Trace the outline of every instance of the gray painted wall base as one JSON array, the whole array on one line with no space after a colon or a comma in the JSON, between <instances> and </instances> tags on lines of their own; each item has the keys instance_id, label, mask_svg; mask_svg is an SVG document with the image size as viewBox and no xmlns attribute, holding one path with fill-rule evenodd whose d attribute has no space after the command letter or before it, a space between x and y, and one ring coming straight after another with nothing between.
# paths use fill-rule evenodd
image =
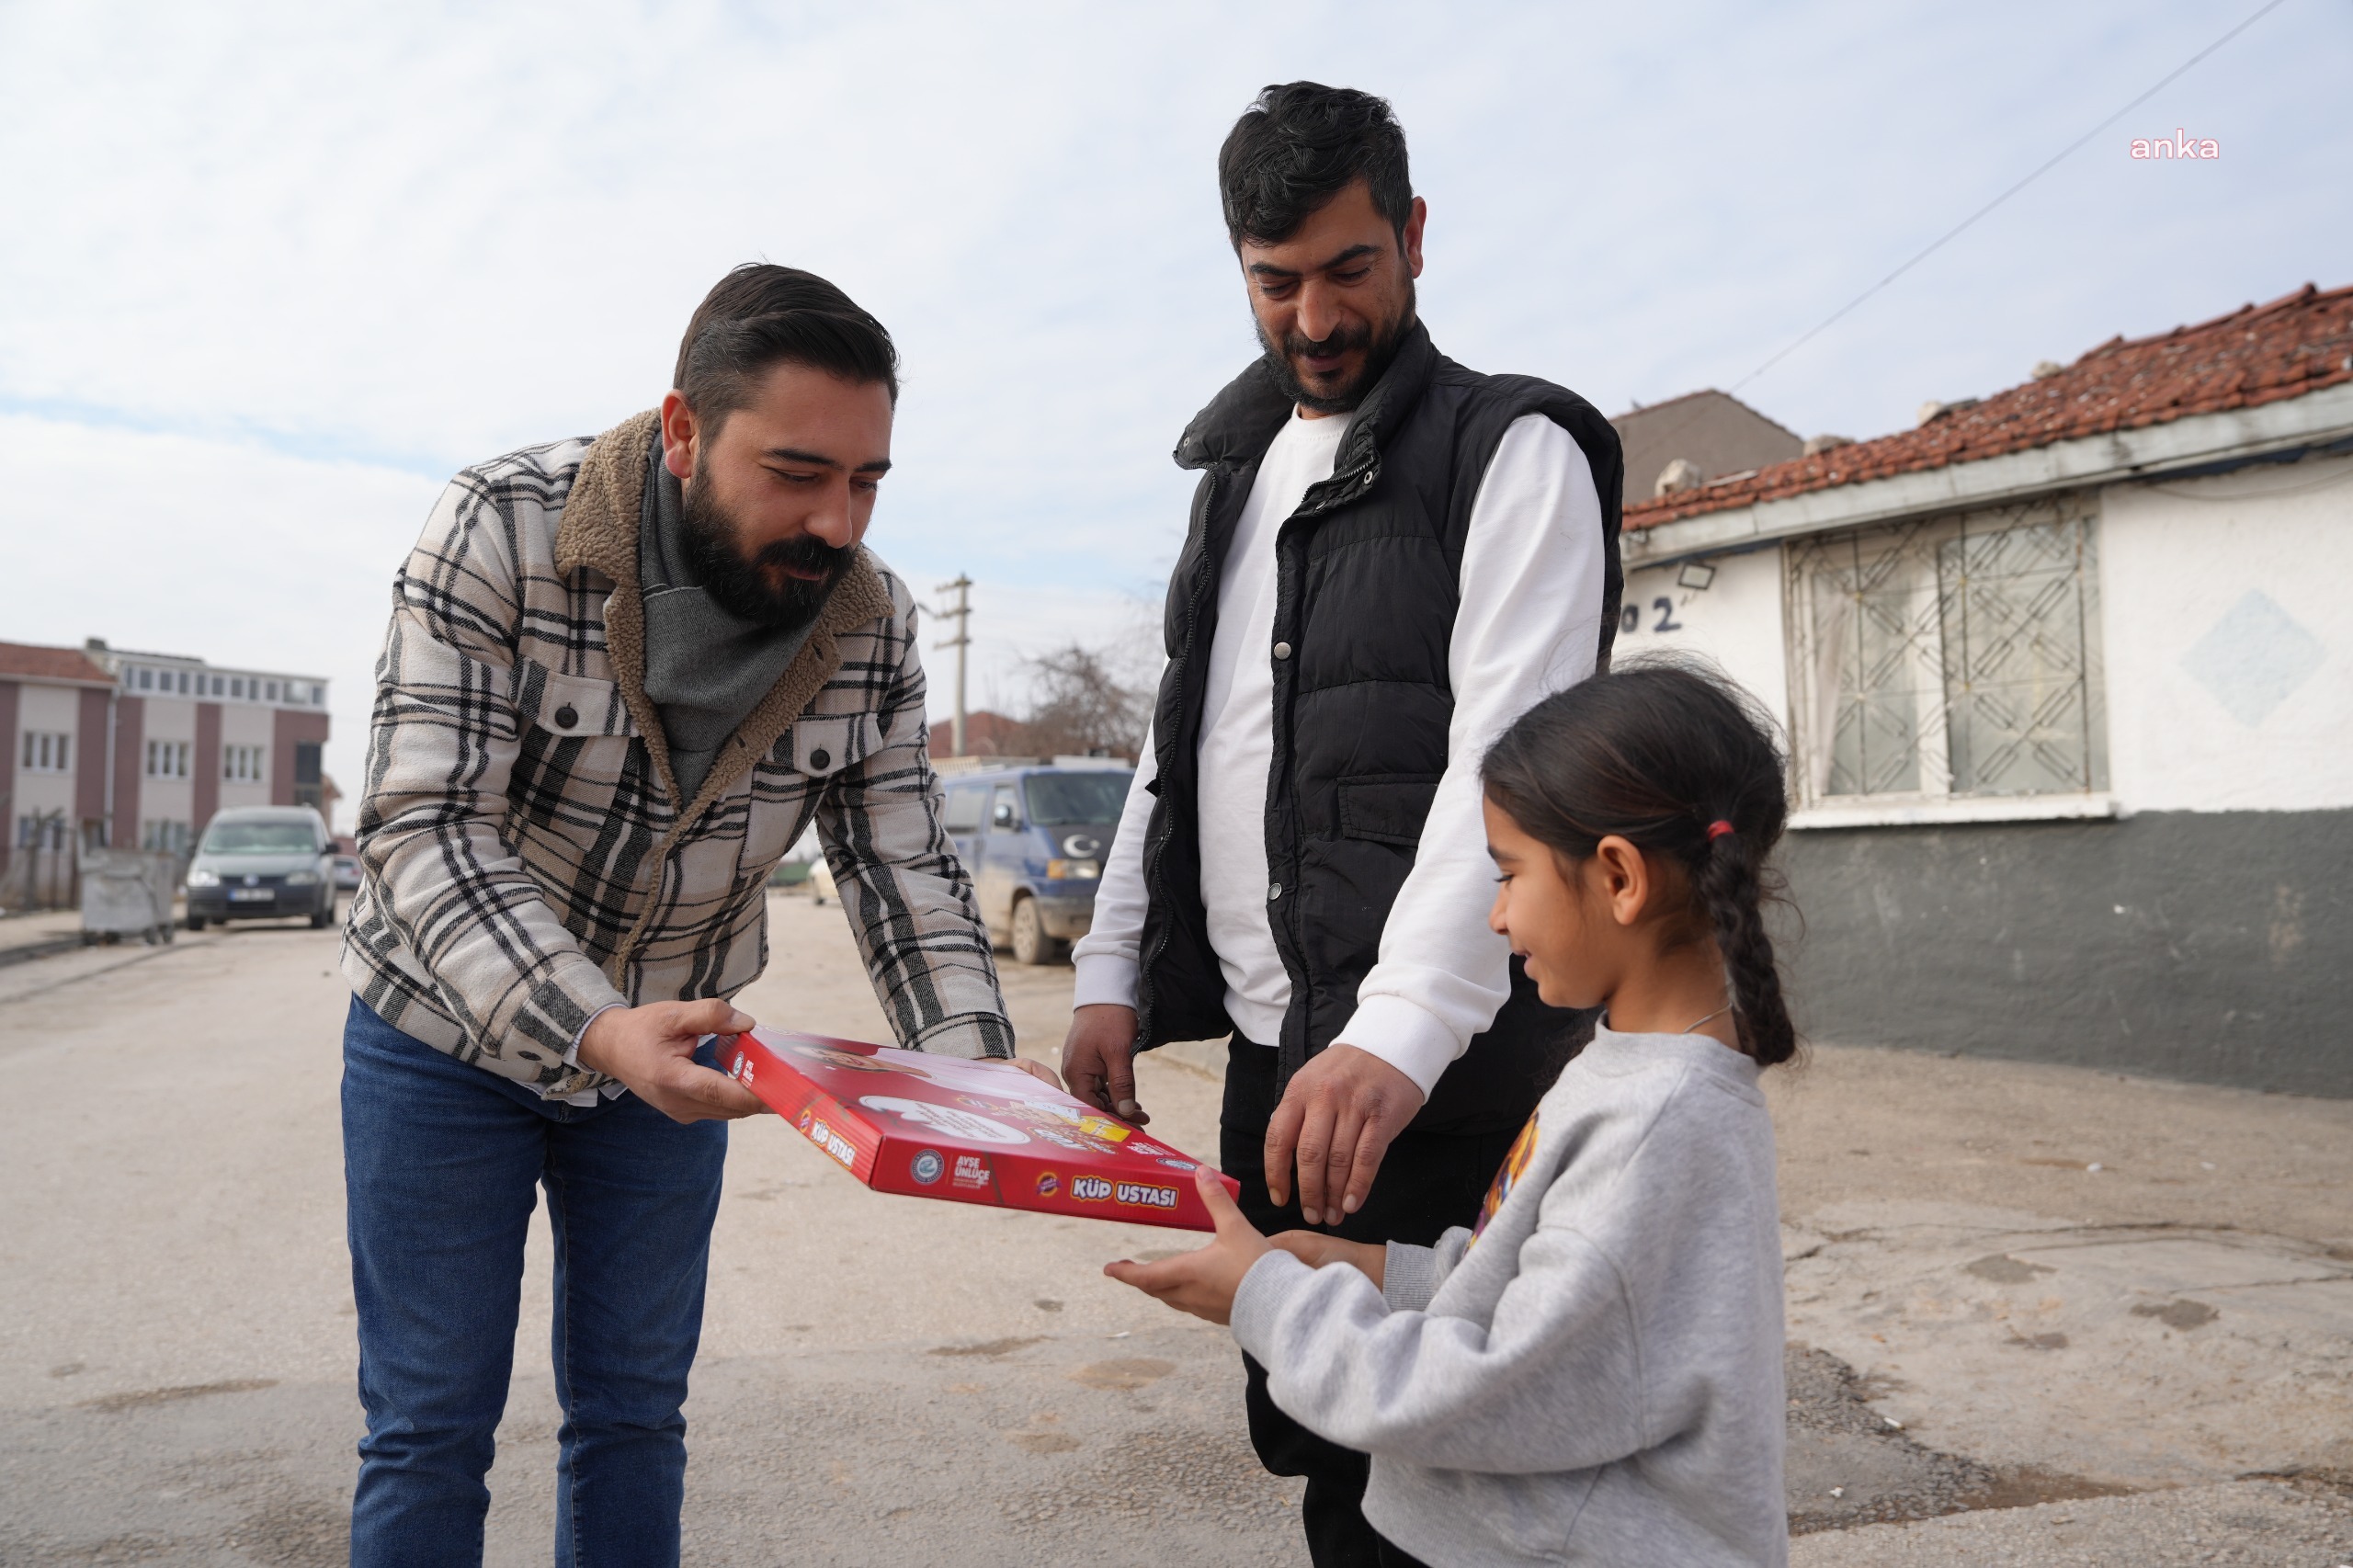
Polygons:
<instances>
[{"instance_id":1,"label":"gray painted wall base","mask_svg":"<svg viewBox=\"0 0 2353 1568\"><path fill-rule=\"evenodd\" d=\"M1805 831L1788 835L1779 853L1805 927L1802 937L1779 937L1800 1032L1815 1040L2031 1060L2267 1090L2345 1097L2353 1087L2353 811L2301 812L2152 813L2119 821Z\"/></svg>"}]
</instances>

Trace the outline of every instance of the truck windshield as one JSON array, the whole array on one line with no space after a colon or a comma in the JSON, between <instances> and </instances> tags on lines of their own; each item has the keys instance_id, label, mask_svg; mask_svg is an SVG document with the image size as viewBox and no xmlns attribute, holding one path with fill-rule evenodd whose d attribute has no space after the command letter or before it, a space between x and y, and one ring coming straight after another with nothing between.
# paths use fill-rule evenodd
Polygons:
<instances>
[{"instance_id":1,"label":"truck windshield","mask_svg":"<svg viewBox=\"0 0 2353 1568\"><path fill-rule=\"evenodd\" d=\"M261 821L216 822L203 838L202 854L299 854L316 851L318 840L311 824L301 821Z\"/></svg>"},{"instance_id":2,"label":"truck windshield","mask_svg":"<svg viewBox=\"0 0 2353 1568\"><path fill-rule=\"evenodd\" d=\"M1040 825L1062 825L1116 822L1120 815L1132 775L1128 769L1097 771L1067 771L1029 775L1025 781L1030 823Z\"/></svg>"}]
</instances>

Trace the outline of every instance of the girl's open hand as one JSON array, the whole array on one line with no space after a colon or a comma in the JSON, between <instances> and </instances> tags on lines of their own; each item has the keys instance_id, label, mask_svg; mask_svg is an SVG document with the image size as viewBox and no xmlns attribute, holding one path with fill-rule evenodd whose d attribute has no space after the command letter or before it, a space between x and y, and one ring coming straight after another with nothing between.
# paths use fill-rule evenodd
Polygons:
<instances>
[{"instance_id":1,"label":"girl's open hand","mask_svg":"<svg viewBox=\"0 0 2353 1568\"><path fill-rule=\"evenodd\" d=\"M1319 1268L1335 1264L1348 1264L1363 1271L1377 1288L1384 1284L1386 1248L1383 1244L1356 1243L1313 1231L1298 1230L1281 1233L1269 1239L1271 1246L1290 1253L1313 1267Z\"/></svg>"},{"instance_id":2,"label":"girl's open hand","mask_svg":"<svg viewBox=\"0 0 2353 1568\"><path fill-rule=\"evenodd\" d=\"M1194 1172L1196 1185L1215 1224L1215 1239L1202 1248L1148 1265L1122 1259L1104 1266L1106 1275L1142 1290L1176 1309L1222 1325L1230 1321L1233 1301L1243 1277L1258 1259L1273 1249L1272 1244L1246 1221L1213 1170L1202 1165Z\"/></svg>"}]
</instances>

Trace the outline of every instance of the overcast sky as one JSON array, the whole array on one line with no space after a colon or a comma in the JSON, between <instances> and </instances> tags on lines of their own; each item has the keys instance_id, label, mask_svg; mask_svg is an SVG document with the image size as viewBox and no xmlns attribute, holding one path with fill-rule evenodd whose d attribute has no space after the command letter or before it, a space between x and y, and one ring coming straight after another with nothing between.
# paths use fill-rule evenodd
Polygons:
<instances>
[{"instance_id":1,"label":"overcast sky","mask_svg":"<svg viewBox=\"0 0 2353 1568\"><path fill-rule=\"evenodd\" d=\"M730 265L761 257L826 274L892 327L906 363L892 472L868 542L922 594L962 570L976 579L974 706L1018 701L1021 658L1063 641L1132 637L1179 544L1189 486L1166 456L1188 416L1255 352L1212 181L1216 144L1261 85L1305 76L1383 93L1399 110L1431 213L1421 307L1441 348L1477 369L1548 376L1614 413L1701 387L1733 385L1779 349L2256 9L2245 4L1707 5L756 6L65 6L0 0L0 640L153 648L331 677L334 774L356 780L391 575L449 472L514 447L603 429L658 399L692 305ZM1801 434L1904 428L1923 400L1987 394L2094 347L2353 276L2344 100L2353 11L2339 0L2292 0L1740 395ZM2128 142L2177 130L2220 143L2213 162L2134 163ZM934 713L948 708L949 654L933 658Z\"/></svg>"}]
</instances>

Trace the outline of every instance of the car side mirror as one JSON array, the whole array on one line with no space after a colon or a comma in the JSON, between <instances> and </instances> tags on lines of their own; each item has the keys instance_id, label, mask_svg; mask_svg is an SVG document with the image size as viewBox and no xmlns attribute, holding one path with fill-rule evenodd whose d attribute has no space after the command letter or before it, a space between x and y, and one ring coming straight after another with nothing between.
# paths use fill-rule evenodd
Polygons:
<instances>
[{"instance_id":1,"label":"car side mirror","mask_svg":"<svg viewBox=\"0 0 2353 1568\"><path fill-rule=\"evenodd\" d=\"M1011 828L1017 826L1015 808L1009 803L998 804L995 809L993 819L994 825L1000 828Z\"/></svg>"}]
</instances>

